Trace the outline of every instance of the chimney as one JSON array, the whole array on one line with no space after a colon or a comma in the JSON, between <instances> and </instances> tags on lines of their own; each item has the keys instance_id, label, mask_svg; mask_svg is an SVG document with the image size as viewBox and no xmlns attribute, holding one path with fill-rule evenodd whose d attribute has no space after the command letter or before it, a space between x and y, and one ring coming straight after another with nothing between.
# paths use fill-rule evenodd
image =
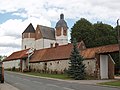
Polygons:
<instances>
[{"instance_id":1,"label":"chimney","mask_svg":"<svg viewBox=\"0 0 120 90\"><path fill-rule=\"evenodd\" d=\"M55 43L55 47L58 47L60 45L57 43Z\"/></svg>"}]
</instances>

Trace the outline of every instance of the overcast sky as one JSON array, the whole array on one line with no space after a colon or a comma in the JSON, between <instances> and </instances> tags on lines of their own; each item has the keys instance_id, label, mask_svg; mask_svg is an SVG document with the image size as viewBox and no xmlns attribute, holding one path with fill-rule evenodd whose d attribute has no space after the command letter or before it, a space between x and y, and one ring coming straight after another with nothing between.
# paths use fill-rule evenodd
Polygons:
<instances>
[{"instance_id":1,"label":"overcast sky","mask_svg":"<svg viewBox=\"0 0 120 90\"><path fill-rule=\"evenodd\" d=\"M22 33L29 24L31 22L35 29L37 24L53 27L54 28L55 27L55 23L59 20L59 15L62 13L64 13L65 17L65 19L67 22L70 30L74 23L81 18L85 18L89 20L90 22L95 23L98 21L102 21L104 23L111 24L109 25L116 26L116 22L119 17L120 20L120 0L0 0L0 55L9 55L13 52L21 49L21 35Z\"/></svg>"}]
</instances>

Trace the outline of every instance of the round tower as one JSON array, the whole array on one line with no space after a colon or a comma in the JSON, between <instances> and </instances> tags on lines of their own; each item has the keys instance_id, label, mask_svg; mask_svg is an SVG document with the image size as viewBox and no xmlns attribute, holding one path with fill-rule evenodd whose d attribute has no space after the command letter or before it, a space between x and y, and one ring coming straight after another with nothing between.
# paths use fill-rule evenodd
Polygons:
<instances>
[{"instance_id":1,"label":"round tower","mask_svg":"<svg viewBox=\"0 0 120 90\"><path fill-rule=\"evenodd\" d=\"M68 27L66 21L64 19L64 14L60 14L60 19L56 24L56 25L55 29L56 28L55 34L57 43L59 43L59 45L69 44L68 43L68 37L67 33Z\"/></svg>"},{"instance_id":2,"label":"round tower","mask_svg":"<svg viewBox=\"0 0 120 90\"><path fill-rule=\"evenodd\" d=\"M32 24L33 23L30 23L27 28L26 28L22 34L22 49L35 48L35 30Z\"/></svg>"}]
</instances>

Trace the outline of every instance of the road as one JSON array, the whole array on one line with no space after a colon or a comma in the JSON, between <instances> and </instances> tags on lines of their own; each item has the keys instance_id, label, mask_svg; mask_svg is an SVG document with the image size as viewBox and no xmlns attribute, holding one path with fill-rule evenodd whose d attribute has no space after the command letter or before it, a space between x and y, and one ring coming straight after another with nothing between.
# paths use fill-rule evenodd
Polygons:
<instances>
[{"instance_id":1,"label":"road","mask_svg":"<svg viewBox=\"0 0 120 90\"><path fill-rule=\"evenodd\" d=\"M73 82L69 82L63 81L53 80L41 78L32 77L18 74L9 72L5 72L5 82L6 82L19 89L20 90L120 90L120 88L116 88L106 87L94 85L89 85L81 84Z\"/></svg>"}]
</instances>

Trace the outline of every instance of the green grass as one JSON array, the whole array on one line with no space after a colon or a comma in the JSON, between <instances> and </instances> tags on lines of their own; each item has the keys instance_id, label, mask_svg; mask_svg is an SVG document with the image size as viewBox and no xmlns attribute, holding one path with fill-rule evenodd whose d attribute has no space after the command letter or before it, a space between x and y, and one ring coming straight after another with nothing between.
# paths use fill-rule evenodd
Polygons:
<instances>
[{"instance_id":1,"label":"green grass","mask_svg":"<svg viewBox=\"0 0 120 90\"><path fill-rule=\"evenodd\" d=\"M120 88L120 80L116 81L114 81L102 83L98 83L101 85L105 85L114 86L119 86Z\"/></svg>"},{"instance_id":2,"label":"green grass","mask_svg":"<svg viewBox=\"0 0 120 90\"><path fill-rule=\"evenodd\" d=\"M27 72L24 74L34 75L35 76L46 77L59 79L72 79L70 78L65 74L49 74L45 73L47 74L43 73L31 72Z\"/></svg>"}]
</instances>

